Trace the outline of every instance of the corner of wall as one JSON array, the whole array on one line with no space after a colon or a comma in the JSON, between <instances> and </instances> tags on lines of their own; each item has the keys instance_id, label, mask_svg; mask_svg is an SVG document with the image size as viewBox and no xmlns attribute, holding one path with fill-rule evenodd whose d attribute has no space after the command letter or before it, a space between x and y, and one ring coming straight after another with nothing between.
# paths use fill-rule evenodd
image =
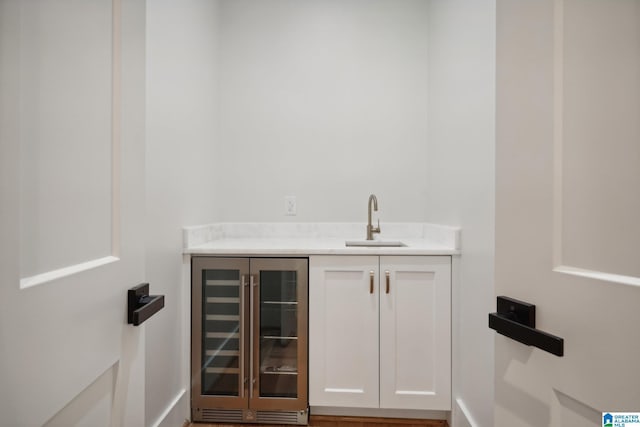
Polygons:
<instances>
[{"instance_id":1,"label":"corner of wall","mask_svg":"<svg viewBox=\"0 0 640 427\"><path fill-rule=\"evenodd\" d=\"M429 99L428 112L429 122L427 156L429 209L427 221L437 223L461 226L462 255L453 261L457 271L452 290L452 344L453 396L452 427L493 426L493 342L486 326L486 313L490 312L493 295L494 269L493 271L495 216L494 210L495 198L495 38L496 0L452 0L444 2L434 0L429 2L429 64L428 83Z\"/></svg>"},{"instance_id":2,"label":"corner of wall","mask_svg":"<svg viewBox=\"0 0 640 427\"><path fill-rule=\"evenodd\" d=\"M451 425L451 427L481 427L474 420L472 416L470 415L468 410L462 399L454 399L453 406Z\"/></svg>"},{"instance_id":3,"label":"corner of wall","mask_svg":"<svg viewBox=\"0 0 640 427\"><path fill-rule=\"evenodd\" d=\"M185 389L182 389L170 403L165 410L154 422L149 425L152 427L179 427L183 425L187 419L185 418L185 414L188 414L190 409L189 404L188 394Z\"/></svg>"},{"instance_id":4,"label":"corner of wall","mask_svg":"<svg viewBox=\"0 0 640 427\"><path fill-rule=\"evenodd\" d=\"M190 303L188 281L185 277L185 264L182 227L190 225L208 223L215 220L215 199L212 195L211 186L215 177L211 167L215 152L216 131L217 52L215 46L219 22L218 0L159 0L147 3L147 94L146 207L146 277L155 292L165 294L165 308L146 332L146 386L145 417L147 425L162 427L179 427L190 414L190 381L189 364L190 319L188 314Z\"/></svg>"}]
</instances>

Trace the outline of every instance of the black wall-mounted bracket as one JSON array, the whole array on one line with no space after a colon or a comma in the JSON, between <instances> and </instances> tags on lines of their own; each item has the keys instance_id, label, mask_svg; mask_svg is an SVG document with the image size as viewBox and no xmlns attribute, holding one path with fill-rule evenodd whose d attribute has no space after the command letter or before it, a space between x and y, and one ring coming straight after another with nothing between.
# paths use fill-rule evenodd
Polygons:
<instances>
[{"instance_id":1,"label":"black wall-mounted bracket","mask_svg":"<svg viewBox=\"0 0 640 427\"><path fill-rule=\"evenodd\" d=\"M128 290L128 323L137 326L141 324L164 307L164 295L149 295L149 283L143 283Z\"/></svg>"},{"instance_id":2,"label":"black wall-mounted bracket","mask_svg":"<svg viewBox=\"0 0 640 427\"><path fill-rule=\"evenodd\" d=\"M564 339L542 331L535 328L535 305L504 296L497 296L497 313L489 313L489 327L499 333L526 345L534 346L557 356L562 357L564 353Z\"/></svg>"}]
</instances>

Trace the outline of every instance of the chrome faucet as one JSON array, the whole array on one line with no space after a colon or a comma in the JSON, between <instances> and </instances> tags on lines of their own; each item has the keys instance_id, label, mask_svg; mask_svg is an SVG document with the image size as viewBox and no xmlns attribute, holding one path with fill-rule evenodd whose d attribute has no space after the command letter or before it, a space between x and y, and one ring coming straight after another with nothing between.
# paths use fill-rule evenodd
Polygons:
<instances>
[{"instance_id":1,"label":"chrome faucet","mask_svg":"<svg viewBox=\"0 0 640 427\"><path fill-rule=\"evenodd\" d=\"M372 206L374 211L378 211L377 199L375 195L371 194L368 201L368 219L367 232L367 236L366 240L373 240L373 233L380 233L380 229L379 218L378 221L378 226L373 228L372 223Z\"/></svg>"}]
</instances>

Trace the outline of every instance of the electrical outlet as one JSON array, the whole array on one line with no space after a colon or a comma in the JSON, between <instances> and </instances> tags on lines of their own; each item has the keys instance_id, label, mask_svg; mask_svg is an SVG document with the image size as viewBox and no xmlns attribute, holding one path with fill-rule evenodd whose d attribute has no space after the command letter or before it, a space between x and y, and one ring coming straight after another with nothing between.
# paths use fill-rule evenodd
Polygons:
<instances>
[{"instance_id":1,"label":"electrical outlet","mask_svg":"<svg viewBox=\"0 0 640 427\"><path fill-rule=\"evenodd\" d=\"M288 216L295 216L297 211L296 198L295 196L285 196L285 215Z\"/></svg>"}]
</instances>

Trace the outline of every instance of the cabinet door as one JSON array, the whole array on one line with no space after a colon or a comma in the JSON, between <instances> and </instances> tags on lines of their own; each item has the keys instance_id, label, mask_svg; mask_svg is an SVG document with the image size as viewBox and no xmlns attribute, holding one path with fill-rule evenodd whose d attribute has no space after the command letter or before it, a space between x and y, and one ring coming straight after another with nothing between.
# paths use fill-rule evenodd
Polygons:
<instances>
[{"instance_id":1,"label":"cabinet door","mask_svg":"<svg viewBox=\"0 0 640 427\"><path fill-rule=\"evenodd\" d=\"M451 258L446 256L383 256L380 260L381 286L380 301L380 408L449 410L451 403L451 302L450 294L451 280Z\"/></svg>"},{"instance_id":2,"label":"cabinet door","mask_svg":"<svg viewBox=\"0 0 640 427\"><path fill-rule=\"evenodd\" d=\"M309 399L311 405L345 407L377 408L379 404L378 365L378 295L379 291L378 282L379 277L378 256L316 256L310 258L309 377Z\"/></svg>"},{"instance_id":3,"label":"cabinet door","mask_svg":"<svg viewBox=\"0 0 640 427\"><path fill-rule=\"evenodd\" d=\"M307 318L308 265L306 259L257 259L251 258L252 285L252 355L250 407L259 410L303 410L307 408Z\"/></svg>"},{"instance_id":4,"label":"cabinet door","mask_svg":"<svg viewBox=\"0 0 640 427\"><path fill-rule=\"evenodd\" d=\"M237 258L194 257L192 261L192 399L193 415L195 420L202 420L202 408L224 407L231 409L248 408L247 393L244 380L248 377L248 362L245 349L248 343L246 318L245 314L248 309L248 294L249 260Z\"/></svg>"}]
</instances>

